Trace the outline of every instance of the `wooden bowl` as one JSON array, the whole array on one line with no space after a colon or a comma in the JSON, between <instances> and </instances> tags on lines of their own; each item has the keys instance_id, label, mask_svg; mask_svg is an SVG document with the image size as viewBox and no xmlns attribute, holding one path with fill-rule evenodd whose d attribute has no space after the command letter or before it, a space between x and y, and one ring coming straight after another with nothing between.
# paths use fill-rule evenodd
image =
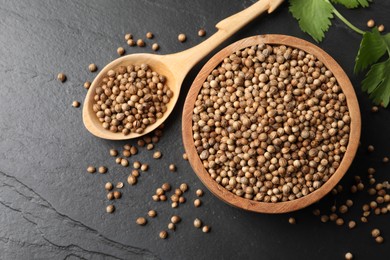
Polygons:
<instances>
[{"instance_id":1,"label":"wooden bowl","mask_svg":"<svg viewBox=\"0 0 390 260\"><path fill-rule=\"evenodd\" d=\"M344 175L350 166L355 155L358 147L361 129L361 122L359 106L353 87L348 77L343 70L333 58L320 48L304 40L295 37L283 35L272 35L267 35L255 36L243 39L228 46L219 52L206 63L195 79L190 89L185 102L182 118L182 124L183 140L186 152L188 156L190 164L200 179L211 192L226 203L246 210L263 213L284 213L294 211L308 206L319 200L332 190ZM305 196L291 201L273 203L259 202L240 197L227 190L215 181L211 177L204 167L196 151L193 138L192 123L193 108L198 94L204 82L213 69L217 67L223 60L227 56L234 52L260 43L291 46L302 50L317 57L333 73L345 95L351 119L350 128L350 134L348 146L343 158L336 172L318 189Z\"/></svg>"}]
</instances>

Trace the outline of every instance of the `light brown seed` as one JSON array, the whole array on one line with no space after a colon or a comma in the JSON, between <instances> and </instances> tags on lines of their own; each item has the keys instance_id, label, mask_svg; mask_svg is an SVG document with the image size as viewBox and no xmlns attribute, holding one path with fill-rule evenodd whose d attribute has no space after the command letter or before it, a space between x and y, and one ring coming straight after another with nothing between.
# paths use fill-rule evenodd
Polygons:
<instances>
[{"instance_id":1,"label":"light brown seed","mask_svg":"<svg viewBox=\"0 0 390 260\"><path fill-rule=\"evenodd\" d=\"M178 35L178 40L181 42L185 42L186 40L186 35L181 33L181 34Z\"/></svg>"},{"instance_id":2,"label":"light brown seed","mask_svg":"<svg viewBox=\"0 0 390 260\"><path fill-rule=\"evenodd\" d=\"M180 186L180 190L183 192L186 192L188 189L188 184L184 183L183 182Z\"/></svg>"},{"instance_id":3,"label":"light brown seed","mask_svg":"<svg viewBox=\"0 0 390 260\"><path fill-rule=\"evenodd\" d=\"M133 39L129 39L128 41L127 39L127 44L130 46L135 46L136 44L136 43Z\"/></svg>"},{"instance_id":4,"label":"light brown seed","mask_svg":"<svg viewBox=\"0 0 390 260\"><path fill-rule=\"evenodd\" d=\"M96 172L96 168L94 166L90 166L87 168L87 172L90 173L95 173Z\"/></svg>"},{"instance_id":5,"label":"light brown seed","mask_svg":"<svg viewBox=\"0 0 390 260\"><path fill-rule=\"evenodd\" d=\"M348 207L345 205L341 205L339 209L339 212L342 214L344 214L348 212Z\"/></svg>"},{"instance_id":6,"label":"light brown seed","mask_svg":"<svg viewBox=\"0 0 390 260\"><path fill-rule=\"evenodd\" d=\"M312 215L319 216L320 216L321 212L319 209L314 209L312 213L314 214Z\"/></svg>"},{"instance_id":7,"label":"light brown seed","mask_svg":"<svg viewBox=\"0 0 390 260\"><path fill-rule=\"evenodd\" d=\"M145 46L145 42L141 39L138 39L136 43L138 47L144 47Z\"/></svg>"},{"instance_id":8,"label":"light brown seed","mask_svg":"<svg viewBox=\"0 0 390 260\"><path fill-rule=\"evenodd\" d=\"M380 236L381 233L379 229L377 228L376 228L372 230L371 233L372 237L376 238L376 237Z\"/></svg>"},{"instance_id":9,"label":"light brown seed","mask_svg":"<svg viewBox=\"0 0 390 260\"><path fill-rule=\"evenodd\" d=\"M99 173L104 174L107 172L107 167L103 166L100 166L98 169Z\"/></svg>"},{"instance_id":10,"label":"light brown seed","mask_svg":"<svg viewBox=\"0 0 390 260\"><path fill-rule=\"evenodd\" d=\"M168 229L173 230L173 232L176 228L175 224L173 223L169 223L168 225Z\"/></svg>"},{"instance_id":11,"label":"light brown seed","mask_svg":"<svg viewBox=\"0 0 390 260\"><path fill-rule=\"evenodd\" d=\"M130 148L130 151L131 155L134 155L138 153L138 151L137 147L133 146Z\"/></svg>"},{"instance_id":12,"label":"light brown seed","mask_svg":"<svg viewBox=\"0 0 390 260\"><path fill-rule=\"evenodd\" d=\"M325 223L329 221L329 216L325 215L322 215L320 219L321 221L321 222Z\"/></svg>"},{"instance_id":13,"label":"light brown seed","mask_svg":"<svg viewBox=\"0 0 390 260\"><path fill-rule=\"evenodd\" d=\"M127 182L131 185L135 185L137 182L137 178L131 174L128 176Z\"/></svg>"},{"instance_id":14,"label":"light brown seed","mask_svg":"<svg viewBox=\"0 0 390 260\"><path fill-rule=\"evenodd\" d=\"M196 194L198 197L202 197L204 193L203 190L199 189L197 191L196 189Z\"/></svg>"},{"instance_id":15,"label":"light brown seed","mask_svg":"<svg viewBox=\"0 0 390 260\"><path fill-rule=\"evenodd\" d=\"M147 171L149 167L149 165L147 164L142 164L140 168L142 172L143 171Z\"/></svg>"},{"instance_id":16,"label":"light brown seed","mask_svg":"<svg viewBox=\"0 0 390 260\"><path fill-rule=\"evenodd\" d=\"M374 106L371 108L371 112L375 113L379 111L379 110L378 106Z\"/></svg>"},{"instance_id":17,"label":"light brown seed","mask_svg":"<svg viewBox=\"0 0 390 260\"><path fill-rule=\"evenodd\" d=\"M131 156L131 152L128 150L123 150L123 152L122 153L124 157L130 157Z\"/></svg>"},{"instance_id":18,"label":"light brown seed","mask_svg":"<svg viewBox=\"0 0 390 260\"><path fill-rule=\"evenodd\" d=\"M138 161L135 161L133 164L133 168L138 169L140 169L141 165L142 164Z\"/></svg>"},{"instance_id":19,"label":"light brown seed","mask_svg":"<svg viewBox=\"0 0 390 260\"><path fill-rule=\"evenodd\" d=\"M116 184L116 188L118 189L122 189L124 187L124 183L123 182L119 182Z\"/></svg>"},{"instance_id":20,"label":"light brown seed","mask_svg":"<svg viewBox=\"0 0 390 260\"><path fill-rule=\"evenodd\" d=\"M113 188L113 184L111 182L107 182L105 185L105 189L108 191L112 190Z\"/></svg>"},{"instance_id":21,"label":"light brown seed","mask_svg":"<svg viewBox=\"0 0 390 260\"><path fill-rule=\"evenodd\" d=\"M176 170L176 166L173 164L171 164L169 165L169 169L171 172L175 172Z\"/></svg>"},{"instance_id":22,"label":"light brown seed","mask_svg":"<svg viewBox=\"0 0 390 260\"><path fill-rule=\"evenodd\" d=\"M379 236L375 238L375 240L378 244L382 244L384 242L384 238L381 236Z\"/></svg>"},{"instance_id":23,"label":"light brown seed","mask_svg":"<svg viewBox=\"0 0 390 260\"><path fill-rule=\"evenodd\" d=\"M153 33L149 32L146 33L146 38L148 39L152 39L154 37Z\"/></svg>"},{"instance_id":24,"label":"light brown seed","mask_svg":"<svg viewBox=\"0 0 390 260\"><path fill-rule=\"evenodd\" d=\"M128 33L126 34L125 35L125 39L126 41L133 38L133 35L129 33Z\"/></svg>"},{"instance_id":25,"label":"light brown seed","mask_svg":"<svg viewBox=\"0 0 390 260\"><path fill-rule=\"evenodd\" d=\"M134 169L133 171L132 169L131 175L133 175L135 177L139 177L139 175L140 175L138 170Z\"/></svg>"},{"instance_id":26,"label":"light brown seed","mask_svg":"<svg viewBox=\"0 0 390 260\"><path fill-rule=\"evenodd\" d=\"M348 252L345 254L345 259L348 260L352 260L353 258L353 257L352 253Z\"/></svg>"},{"instance_id":27,"label":"light brown seed","mask_svg":"<svg viewBox=\"0 0 390 260\"><path fill-rule=\"evenodd\" d=\"M160 201L160 200L159 196L155 194L155 195L152 196L153 201Z\"/></svg>"},{"instance_id":28,"label":"light brown seed","mask_svg":"<svg viewBox=\"0 0 390 260\"><path fill-rule=\"evenodd\" d=\"M97 71L97 66L94 64L90 64L88 67L90 72L94 72Z\"/></svg>"},{"instance_id":29,"label":"light brown seed","mask_svg":"<svg viewBox=\"0 0 390 260\"><path fill-rule=\"evenodd\" d=\"M91 84L91 82L87 81L83 84L83 85L85 89L89 89L89 88Z\"/></svg>"},{"instance_id":30,"label":"light brown seed","mask_svg":"<svg viewBox=\"0 0 390 260\"><path fill-rule=\"evenodd\" d=\"M344 220L341 218L337 218L336 220L336 224L340 226L344 224Z\"/></svg>"},{"instance_id":31,"label":"light brown seed","mask_svg":"<svg viewBox=\"0 0 390 260\"><path fill-rule=\"evenodd\" d=\"M176 202L172 202L171 205L172 208L177 208L178 207L178 203Z\"/></svg>"},{"instance_id":32,"label":"light brown seed","mask_svg":"<svg viewBox=\"0 0 390 260\"><path fill-rule=\"evenodd\" d=\"M123 158L121 160L121 165L124 167L128 167L129 163L129 161L127 159Z\"/></svg>"},{"instance_id":33,"label":"light brown seed","mask_svg":"<svg viewBox=\"0 0 390 260\"><path fill-rule=\"evenodd\" d=\"M146 146L147 150L152 150L154 147L155 146L151 143Z\"/></svg>"},{"instance_id":34,"label":"light brown seed","mask_svg":"<svg viewBox=\"0 0 390 260\"><path fill-rule=\"evenodd\" d=\"M159 237L162 239L166 239L168 237L168 233L166 231L162 231L159 233Z\"/></svg>"},{"instance_id":35,"label":"light brown seed","mask_svg":"<svg viewBox=\"0 0 390 260\"><path fill-rule=\"evenodd\" d=\"M113 205L108 205L106 208L106 212L109 213L113 213L115 210L115 206Z\"/></svg>"},{"instance_id":36,"label":"light brown seed","mask_svg":"<svg viewBox=\"0 0 390 260\"><path fill-rule=\"evenodd\" d=\"M199 228L201 228L202 224L202 221L199 219L197 218L195 219L193 225L194 223L194 227Z\"/></svg>"},{"instance_id":37,"label":"light brown seed","mask_svg":"<svg viewBox=\"0 0 390 260\"><path fill-rule=\"evenodd\" d=\"M160 159L162 155L160 151L156 151L155 153L154 151L153 158L156 159Z\"/></svg>"},{"instance_id":38,"label":"light brown seed","mask_svg":"<svg viewBox=\"0 0 390 260\"><path fill-rule=\"evenodd\" d=\"M147 221L144 217L140 217L136 219L136 223L141 226L142 226L146 225Z\"/></svg>"},{"instance_id":39,"label":"light brown seed","mask_svg":"<svg viewBox=\"0 0 390 260\"><path fill-rule=\"evenodd\" d=\"M356 227L356 222L352 220L348 222L348 225L349 229L352 229Z\"/></svg>"},{"instance_id":40,"label":"light brown seed","mask_svg":"<svg viewBox=\"0 0 390 260\"><path fill-rule=\"evenodd\" d=\"M179 196L179 203L182 204L186 202L186 201L185 197L181 196L180 198Z\"/></svg>"},{"instance_id":41,"label":"light brown seed","mask_svg":"<svg viewBox=\"0 0 390 260\"><path fill-rule=\"evenodd\" d=\"M120 199L122 195L121 192L117 191L114 191L113 194L115 199Z\"/></svg>"},{"instance_id":42,"label":"light brown seed","mask_svg":"<svg viewBox=\"0 0 390 260\"><path fill-rule=\"evenodd\" d=\"M205 233L209 233L211 229L209 226L206 225L202 227L202 232Z\"/></svg>"},{"instance_id":43,"label":"light brown seed","mask_svg":"<svg viewBox=\"0 0 390 260\"><path fill-rule=\"evenodd\" d=\"M378 30L379 32L383 32L385 30L385 26L382 24L378 26Z\"/></svg>"},{"instance_id":44,"label":"light brown seed","mask_svg":"<svg viewBox=\"0 0 390 260\"><path fill-rule=\"evenodd\" d=\"M153 43L152 46L152 50L154 51L158 51L160 47L158 43Z\"/></svg>"},{"instance_id":45,"label":"light brown seed","mask_svg":"<svg viewBox=\"0 0 390 260\"><path fill-rule=\"evenodd\" d=\"M206 35L206 31L204 29L200 29L198 32L198 36L200 37L204 37Z\"/></svg>"},{"instance_id":46,"label":"light brown seed","mask_svg":"<svg viewBox=\"0 0 390 260\"><path fill-rule=\"evenodd\" d=\"M113 200L114 199L114 195L113 192L108 192L107 195L107 199L109 200Z\"/></svg>"},{"instance_id":47,"label":"light brown seed","mask_svg":"<svg viewBox=\"0 0 390 260\"><path fill-rule=\"evenodd\" d=\"M369 145L367 149L369 153L370 152L374 152L375 149L373 145Z\"/></svg>"},{"instance_id":48,"label":"light brown seed","mask_svg":"<svg viewBox=\"0 0 390 260\"><path fill-rule=\"evenodd\" d=\"M57 80L59 80L61 82L65 82L66 80L66 75L63 73L59 73L57 76Z\"/></svg>"},{"instance_id":49,"label":"light brown seed","mask_svg":"<svg viewBox=\"0 0 390 260\"><path fill-rule=\"evenodd\" d=\"M171 189L171 185L168 183L164 183L164 185L163 183L161 187L163 191L170 191Z\"/></svg>"},{"instance_id":50,"label":"light brown seed","mask_svg":"<svg viewBox=\"0 0 390 260\"><path fill-rule=\"evenodd\" d=\"M175 224L176 224L180 222L181 222L181 220L180 216L175 215L171 217L171 222Z\"/></svg>"},{"instance_id":51,"label":"light brown seed","mask_svg":"<svg viewBox=\"0 0 390 260\"><path fill-rule=\"evenodd\" d=\"M167 199L166 195L162 194L164 195L160 195L159 198L159 200L164 201L168 200Z\"/></svg>"},{"instance_id":52,"label":"light brown seed","mask_svg":"<svg viewBox=\"0 0 390 260\"><path fill-rule=\"evenodd\" d=\"M153 218L157 216L157 212L154 210L149 210L148 215L149 217Z\"/></svg>"},{"instance_id":53,"label":"light brown seed","mask_svg":"<svg viewBox=\"0 0 390 260\"><path fill-rule=\"evenodd\" d=\"M117 50L118 55L122 56L125 52L125 49L123 47L119 47Z\"/></svg>"},{"instance_id":54,"label":"light brown seed","mask_svg":"<svg viewBox=\"0 0 390 260\"><path fill-rule=\"evenodd\" d=\"M385 156L384 158L383 156L382 162L384 163L388 163L389 161L389 157Z\"/></svg>"},{"instance_id":55,"label":"light brown seed","mask_svg":"<svg viewBox=\"0 0 390 260\"><path fill-rule=\"evenodd\" d=\"M188 157L187 153L183 153L183 156L182 156L184 160L187 160L188 162Z\"/></svg>"},{"instance_id":56,"label":"light brown seed","mask_svg":"<svg viewBox=\"0 0 390 260\"><path fill-rule=\"evenodd\" d=\"M114 157L118 155L118 151L114 149L110 149L110 156L113 156Z\"/></svg>"},{"instance_id":57,"label":"light brown seed","mask_svg":"<svg viewBox=\"0 0 390 260\"><path fill-rule=\"evenodd\" d=\"M375 21L373 19L369 19L367 22L367 27L371 28L375 26Z\"/></svg>"},{"instance_id":58,"label":"light brown seed","mask_svg":"<svg viewBox=\"0 0 390 260\"><path fill-rule=\"evenodd\" d=\"M194 202L194 206L196 207L200 207L202 203L200 199L195 199Z\"/></svg>"}]
</instances>

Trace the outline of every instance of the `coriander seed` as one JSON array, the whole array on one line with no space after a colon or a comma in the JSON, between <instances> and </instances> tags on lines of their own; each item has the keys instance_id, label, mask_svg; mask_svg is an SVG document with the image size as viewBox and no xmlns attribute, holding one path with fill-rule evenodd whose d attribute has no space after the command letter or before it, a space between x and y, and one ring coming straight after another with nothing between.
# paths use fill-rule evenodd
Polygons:
<instances>
[{"instance_id":1,"label":"coriander seed","mask_svg":"<svg viewBox=\"0 0 390 260\"><path fill-rule=\"evenodd\" d=\"M186 183L182 183L179 188L181 188L179 189L183 192L186 192L188 189L188 185Z\"/></svg>"},{"instance_id":2,"label":"coriander seed","mask_svg":"<svg viewBox=\"0 0 390 260\"><path fill-rule=\"evenodd\" d=\"M379 111L379 110L378 106L374 106L371 108L371 112L375 113Z\"/></svg>"},{"instance_id":3,"label":"coriander seed","mask_svg":"<svg viewBox=\"0 0 390 260\"><path fill-rule=\"evenodd\" d=\"M138 153L138 151L137 147L133 146L130 148L130 151L131 155L134 155Z\"/></svg>"},{"instance_id":4,"label":"coriander seed","mask_svg":"<svg viewBox=\"0 0 390 260\"><path fill-rule=\"evenodd\" d=\"M117 50L118 55L121 56L125 53L125 49L123 47L119 47Z\"/></svg>"},{"instance_id":5,"label":"coriander seed","mask_svg":"<svg viewBox=\"0 0 390 260\"><path fill-rule=\"evenodd\" d=\"M178 207L178 203L176 202L172 202L171 205L172 208L177 208Z\"/></svg>"},{"instance_id":6,"label":"coriander seed","mask_svg":"<svg viewBox=\"0 0 390 260\"><path fill-rule=\"evenodd\" d=\"M98 168L98 172L102 174L105 174L107 171L107 167L103 166L101 166Z\"/></svg>"},{"instance_id":7,"label":"coriander seed","mask_svg":"<svg viewBox=\"0 0 390 260\"><path fill-rule=\"evenodd\" d=\"M183 157L184 160L188 161L188 157L187 153L183 153L182 157Z\"/></svg>"},{"instance_id":8,"label":"coriander seed","mask_svg":"<svg viewBox=\"0 0 390 260\"><path fill-rule=\"evenodd\" d=\"M153 158L156 159L160 159L162 155L160 151L156 151L155 153L154 151Z\"/></svg>"},{"instance_id":9,"label":"coriander seed","mask_svg":"<svg viewBox=\"0 0 390 260\"><path fill-rule=\"evenodd\" d=\"M138 161L136 161L133 163L133 167L136 169L140 169L141 165L142 164Z\"/></svg>"},{"instance_id":10,"label":"coriander seed","mask_svg":"<svg viewBox=\"0 0 390 260\"><path fill-rule=\"evenodd\" d=\"M129 161L127 159L123 158L121 160L121 165L124 167L128 167L129 163Z\"/></svg>"},{"instance_id":11,"label":"coriander seed","mask_svg":"<svg viewBox=\"0 0 390 260\"><path fill-rule=\"evenodd\" d=\"M159 237L162 239L166 239L168 237L168 233L166 231L162 231L159 233Z\"/></svg>"},{"instance_id":12,"label":"coriander seed","mask_svg":"<svg viewBox=\"0 0 390 260\"><path fill-rule=\"evenodd\" d=\"M348 252L345 254L345 259L348 260L352 260L353 258L353 257L352 253Z\"/></svg>"},{"instance_id":13,"label":"coriander seed","mask_svg":"<svg viewBox=\"0 0 390 260\"><path fill-rule=\"evenodd\" d=\"M105 185L105 189L108 191L112 190L113 188L113 184L111 182L107 182Z\"/></svg>"},{"instance_id":14,"label":"coriander seed","mask_svg":"<svg viewBox=\"0 0 390 260\"><path fill-rule=\"evenodd\" d=\"M109 213L113 213L115 210L115 206L113 205L108 205L106 208L106 212Z\"/></svg>"},{"instance_id":15,"label":"coriander seed","mask_svg":"<svg viewBox=\"0 0 390 260\"><path fill-rule=\"evenodd\" d=\"M144 217L140 217L136 219L136 223L141 226L142 226L146 225L147 221Z\"/></svg>"},{"instance_id":16,"label":"coriander seed","mask_svg":"<svg viewBox=\"0 0 390 260\"><path fill-rule=\"evenodd\" d=\"M382 24L378 26L378 30L379 32L383 32L385 30L385 26Z\"/></svg>"},{"instance_id":17,"label":"coriander seed","mask_svg":"<svg viewBox=\"0 0 390 260\"><path fill-rule=\"evenodd\" d=\"M202 203L200 199L195 199L194 202L194 206L196 207L200 207Z\"/></svg>"},{"instance_id":18,"label":"coriander seed","mask_svg":"<svg viewBox=\"0 0 390 260\"><path fill-rule=\"evenodd\" d=\"M168 225L168 229L171 230L173 230L173 232L176 228L175 224L173 223L169 223Z\"/></svg>"},{"instance_id":19,"label":"coriander seed","mask_svg":"<svg viewBox=\"0 0 390 260\"><path fill-rule=\"evenodd\" d=\"M160 200L159 196L155 194L155 195L152 196L153 201L160 201Z\"/></svg>"},{"instance_id":20,"label":"coriander seed","mask_svg":"<svg viewBox=\"0 0 390 260\"><path fill-rule=\"evenodd\" d=\"M370 152L374 152L374 148L375 149L373 145L369 145L367 149L369 153Z\"/></svg>"},{"instance_id":21,"label":"coriander seed","mask_svg":"<svg viewBox=\"0 0 390 260\"><path fill-rule=\"evenodd\" d=\"M131 156L131 152L128 150L123 150L123 152L122 153L124 157L130 157Z\"/></svg>"},{"instance_id":22,"label":"coriander seed","mask_svg":"<svg viewBox=\"0 0 390 260\"><path fill-rule=\"evenodd\" d=\"M156 217L157 216L157 212L154 210L149 210L148 212L148 216L152 218Z\"/></svg>"},{"instance_id":23,"label":"coriander seed","mask_svg":"<svg viewBox=\"0 0 390 260\"><path fill-rule=\"evenodd\" d=\"M136 43L133 39L129 39L129 41L128 39L126 43L130 46L135 46L136 44Z\"/></svg>"},{"instance_id":24,"label":"coriander seed","mask_svg":"<svg viewBox=\"0 0 390 260\"><path fill-rule=\"evenodd\" d=\"M288 220L289 223L292 224L296 224L296 221L294 217L290 217Z\"/></svg>"},{"instance_id":25,"label":"coriander seed","mask_svg":"<svg viewBox=\"0 0 390 260\"><path fill-rule=\"evenodd\" d=\"M132 39L133 37L133 35L129 33L125 34L125 39L126 41Z\"/></svg>"},{"instance_id":26,"label":"coriander seed","mask_svg":"<svg viewBox=\"0 0 390 260\"><path fill-rule=\"evenodd\" d=\"M120 199L122 194L120 194L122 193L118 191L114 191L113 194L115 199Z\"/></svg>"},{"instance_id":27,"label":"coriander seed","mask_svg":"<svg viewBox=\"0 0 390 260\"><path fill-rule=\"evenodd\" d=\"M367 27L371 28L375 26L375 21L373 19L369 19L367 22Z\"/></svg>"},{"instance_id":28,"label":"coriander seed","mask_svg":"<svg viewBox=\"0 0 390 260\"><path fill-rule=\"evenodd\" d=\"M145 42L141 39L138 39L136 43L138 47L144 47L145 46Z\"/></svg>"},{"instance_id":29,"label":"coriander seed","mask_svg":"<svg viewBox=\"0 0 390 260\"><path fill-rule=\"evenodd\" d=\"M131 175L129 175L127 181L130 185L135 185L137 182L137 178L135 176Z\"/></svg>"},{"instance_id":30,"label":"coriander seed","mask_svg":"<svg viewBox=\"0 0 390 260\"><path fill-rule=\"evenodd\" d=\"M147 150L152 150L154 147L155 146L151 143L146 146Z\"/></svg>"},{"instance_id":31,"label":"coriander seed","mask_svg":"<svg viewBox=\"0 0 390 260\"><path fill-rule=\"evenodd\" d=\"M211 228L208 226L206 225L202 227L202 232L205 233L209 233Z\"/></svg>"},{"instance_id":32,"label":"coriander seed","mask_svg":"<svg viewBox=\"0 0 390 260\"><path fill-rule=\"evenodd\" d=\"M116 188L118 189L122 189L124 187L124 183L123 182L119 182L116 184Z\"/></svg>"},{"instance_id":33,"label":"coriander seed","mask_svg":"<svg viewBox=\"0 0 390 260\"><path fill-rule=\"evenodd\" d=\"M200 219L196 218L194 221L193 225L195 226L193 227L200 228L202 225L202 221Z\"/></svg>"},{"instance_id":34,"label":"coriander seed","mask_svg":"<svg viewBox=\"0 0 390 260\"><path fill-rule=\"evenodd\" d=\"M83 84L83 85L85 89L89 89L91 85L91 82L87 81Z\"/></svg>"},{"instance_id":35,"label":"coriander seed","mask_svg":"<svg viewBox=\"0 0 390 260\"><path fill-rule=\"evenodd\" d=\"M118 151L114 149L110 149L110 156L113 156L114 157L118 155Z\"/></svg>"},{"instance_id":36,"label":"coriander seed","mask_svg":"<svg viewBox=\"0 0 390 260\"><path fill-rule=\"evenodd\" d=\"M164 195L160 195L159 198L160 201L166 201L167 199L166 195L162 194Z\"/></svg>"},{"instance_id":37,"label":"coriander seed","mask_svg":"<svg viewBox=\"0 0 390 260\"><path fill-rule=\"evenodd\" d=\"M336 224L340 226L344 224L344 220L341 218L337 218L336 220Z\"/></svg>"},{"instance_id":38,"label":"coriander seed","mask_svg":"<svg viewBox=\"0 0 390 260\"><path fill-rule=\"evenodd\" d=\"M164 185L163 183L161 187L163 191L170 191L171 189L171 185L168 183L164 183Z\"/></svg>"},{"instance_id":39,"label":"coriander seed","mask_svg":"<svg viewBox=\"0 0 390 260\"><path fill-rule=\"evenodd\" d=\"M94 72L97 71L97 66L94 64L90 64L88 67L90 72Z\"/></svg>"},{"instance_id":40,"label":"coriander seed","mask_svg":"<svg viewBox=\"0 0 390 260\"><path fill-rule=\"evenodd\" d=\"M185 42L186 40L186 35L181 33L181 34L178 35L178 40L181 42Z\"/></svg>"},{"instance_id":41,"label":"coriander seed","mask_svg":"<svg viewBox=\"0 0 390 260\"><path fill-rule=\"evenodd\" d=\"M379 236L375 238L375 240L378 244L382 244L384 242L384 238L381 236Z\"/></svg>"},{"instance_id":42,"label":"coriander seed","mask_svg":"<svg viewBox=\"0 0 390 260\"><path fill-rule=\"evenodd\" d=\"M169 165L169 169L171 172L175 172L176 170L176 166L173 164L171 164Z\"/></svg>"},{"instance_id":43,"label":"coriander seed","mask_svg":"<svg viewBox=\"0 0 390 260\"><path fill-rule=\"evenodd\" d=\"M122 158L118 157L115 159L116 164L121 164Z\"/></svg>"},{"instance_id":44,"label":"coriander seed","mask_svg":"<svg viewBox=\"0 0 390 260\"><path fill-rule=\"evenodd\" d=\"M149 32L146 33L146 38L148 39L152 39L154 37L153 33Z\"/></svg>"},{"instance_id":45,"label":"coriander seed","mask_svg":"<svg viewBox=\"0 0 390 260\"><path fill-rule=\"evenodd\" d=\"M152 50L154 51L158 51L160 47L159 44L155 43L153 43L152 46Z\"/></svg>"},{"instance_id":46,"label":"coriander seed","mask_svg":"<svg viewBox=\"0 0 390 260\"><path fill-rule=\"evenodd\" d=\"M114 199L114 195L113 192L108 192L107 195L107 199L109 200L113 200Z\"/></svg>"},{"instance_id":47,"label":"coriander seed","mask_svg":"<svg viewBox=\"0 0 390 260\"><path fill-rule=\"evenodd\" d=\"M57 76L57 80L59 80L61 82L65 82L66 80L66 75L63 73L59 73Z\"/></svg>"},{"instance_id":48,"label":"coriander seed","mask_svg":"<svg viewBox=\"0 0 390 260\"><path fill-rule=\"evenodd\" d=\"M185 197L181 196L180 198L179 196L179 201L177 201L181 204L185 203L186 201Z\"/></svg>"},{"instance_id":49,"label":"coriander seed","mask_svg":"<svg viewBox=\"0 0 390 260\"><path fill-rule=\"evenodd\" d=\"M376 237L380 236L381 233L379 229L376 228L372 230L371 233L372 237L376 238Z\"/></svg>"},{"instance_id":50,"label":"coriander seed","mask_svg":"<svg viewBox=\"0 0 390 260\"><path fill-rule=\"evenodd\" d=\"M133 171L132 169L131 175L135 177L139 177L139 175L140 175L138 170L134 169Z\"/></svg>"},{"instance_id":51,"label":"coriander seed","mask_svg":"<svg viewBox=\"0 0 390 260\"><path fill-rule=\"evenodd\" d=\"M388 163L389 161L389 157L385 156L384 158L383 156L382 162L384 163Z\"/></svg>"},{"instance_id":52,"label":"coriander seed","mask_svg":"<svg viewBox=\"0 0 390 260\"><path fill-rule=\"evenodd\" d=\"M198 36L200 37L204 37L206 35L206 31L204 29L200 29L198 32Z\"/></svg>"},{"instance_id":53,"label":"coriander seed","mask_svg":"<svg viewBox=\"0 0 390 260\"><path fill-rule=\"evenodd\" d=\"M198 197L202 197L204 193L203 190L199 189L197 191L196 189L196 194Z\"/></svg>"},{"instance_id":54,"label":"coriander seed","mask_svg":"<svg viewBox=\"0 0 390 260\"><path fill-rule=\"evenodd\" d=\"M142 172L143 171L147 171L149 167L148 164L142 164L140 168Z\"/></svg>"},{"instance_id":55,"label":"coriander seed","mask_svg":"<svg viewBox=\"0 0 390 260\"><path fill-rule=\"evenodd\" d=\"M87 168L87 172L90 173L95 173L96 172L96 168L94 166L90 166Z\"/></svg>"},{"instance_id":56,"label":"coriander seed","mask_svg":"<svg viewBox=\"0 0 390 260\"><path fill-rule=\"evenodd\" d=\"M348 225L349 229L352 229L356 227L356 222L352 220L348 222Z\"/></svg>"},{"instance_id":57,"label":"coriander seed","mask_svg":"<svg viewBox=\"0 0 390 260\"><path fill-rule=\"evenodd\" d=\"M180 222L181 222L181 218L179 216L175 215L171 217L171 222L175 224L176 224Z\"/></svg>"}]
</instances>

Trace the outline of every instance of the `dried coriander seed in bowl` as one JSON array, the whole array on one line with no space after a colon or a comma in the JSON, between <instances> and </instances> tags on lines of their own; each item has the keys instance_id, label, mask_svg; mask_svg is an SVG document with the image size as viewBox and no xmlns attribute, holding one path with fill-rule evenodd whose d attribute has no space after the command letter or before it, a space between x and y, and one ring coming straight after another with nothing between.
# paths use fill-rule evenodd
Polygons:
<instances>
[{"instance_id":1,"label":"dried coriander seed in bowl","mask_svg":"<svg viewBox=\"0 0 390 260\"><path fill-rule=\"evenodd\" d=\"M351 119L346 97L333 73L316 57L300 49L283 45L259 44L236 51L225 58L208 76L200 89L195 102L192 115L192 127L194 146L203 166L213 180L235 195L251 200L271 203L292 201L308 195L318 189L327 182L339 167L349 143Z\"/></svg>"}]
</instances>

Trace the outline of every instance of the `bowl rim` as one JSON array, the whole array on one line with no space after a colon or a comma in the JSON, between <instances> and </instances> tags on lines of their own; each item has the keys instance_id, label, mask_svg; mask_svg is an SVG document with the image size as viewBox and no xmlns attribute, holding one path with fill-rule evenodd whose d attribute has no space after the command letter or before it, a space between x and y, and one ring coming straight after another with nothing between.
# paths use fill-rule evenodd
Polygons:
<instances>
[{"instance_id":1,"label":"bowl rim","mask_svg":"<svg viewBox=\"0 0 390 260\"><path fill-rule=\"evenodd\" d=\"M356 154L359 144L361 129L361 116L358 101L353 87L348 77L342 68L332 57L319 47L307 41L292 36L277 34L266 34L248 37L233 43L224 48L213 56L202 68L193 82L187 95L184 105L182 117L182 133L184 146L190 163L196 174L207 188L216 196L223 201L233 206L246 210L261 213L268 213L272 214L289 212L304 208L316 202L330 192L346 173ZM224 58L236 51L262 43L276 45L284 45L300 49L307 53L312 54L326 66L333 74L346 97L347 106L349 111L351 120L350 125L350 134L347 149L339 166L333 175L318 189L300 198L290 201L273 203L271 202L260 202L240 197L227 190L215 181L211 177L204 167L196 151L193 139L192 122L192 118L193 110L196 98L203 84L210 72L222 62Z\"/></svg>"}]
</instances>

